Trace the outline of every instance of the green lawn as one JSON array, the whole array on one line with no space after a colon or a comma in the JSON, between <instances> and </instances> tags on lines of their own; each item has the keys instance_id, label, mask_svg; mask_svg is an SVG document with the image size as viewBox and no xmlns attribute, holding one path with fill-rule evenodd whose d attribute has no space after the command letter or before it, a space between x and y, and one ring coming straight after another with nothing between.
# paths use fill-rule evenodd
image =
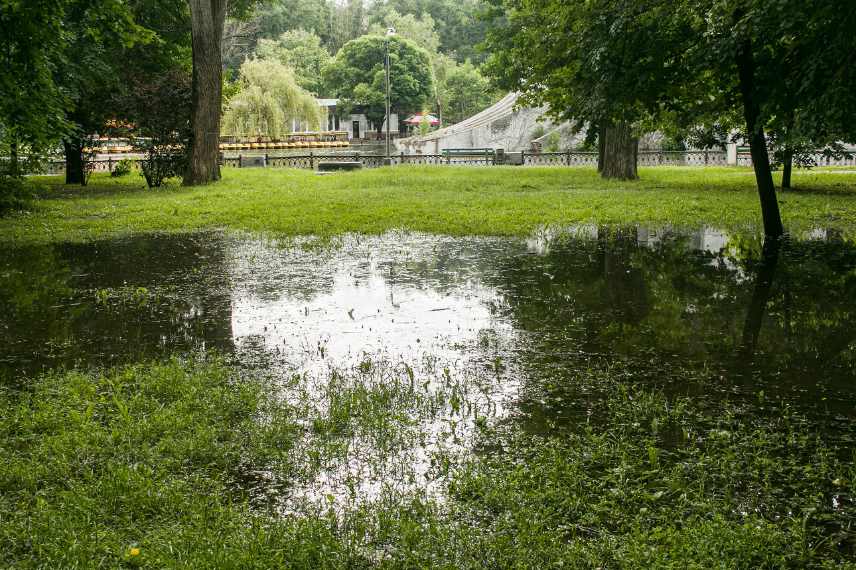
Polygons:
<instances>
[{"instance_id":1,"label":"green lawn","mask_svg":"<svg viewBox=\"0 0 856 570\"><path fill-rule=\"evenodd\" d=\"M447 371L447 384L431 388L416 366L368 366L322 379L324 407L313 406L311 385L292 400L280 398L281 385L209 353L105 370L52 371L27 382L26 389L0 387L0 567L19 568L784 568L855 568L850 552L837 548L850 534L850 511L830 508L829 496L853 497L854 460L824 446L805 420L783 406L769 417L753 417L728 400L716 406L624 384L621 366L589 369L581 380L600 387L606 396L591 401L594 416L612 420L536 436L474 418L479 443L502 453L476 453L464 460L441 453L432 459L432 475L447 481L448 499L439 503L418 493L386 494L342 512L322 508L294 515L281 512L277 494L349 459L354 441L371 441L391 452L419 445L421 420L435 420L453 400L464 411L479 393L461 392L457 370ZM146 190L136 175L117 180L98 175L87 188L64 187L54 178L38 179L40 198L32 211L0 220L0 241L62 241L144 232L228 228L290 235L377 232L400 228L448 234L522 235L542 225L593 222L757 227L759 216L753 176L748 169L659 168L643 170L639 183L607 183L589 169L406 167L321 177L298 170L226 170L224 181L206 188ZM793 229L830 225L856 236L856 171L796 173L796 189L780 195L786 225ZM274 492L269 503L259 498L258 490ZM452 434L460 417L447 418Z\"/></svg>"},{"instance_id":2,"label":"green lawn","mask_svg":"<svg viewBox=\"0 0 856 570\"><path fill-rule=\"evenodd\" d=\"M106 373L49 373L22 393L0 390L0 565L4 568L292 568L296 569L443 568L855 568L823 533L823 524L846 524L846 511L832 518L824 501L836 490L846 497L854 477L853 462L839 460L816 440L801 418L785 409L773 421L746 417L735 404L702 411L688 398L668 399L658 392L622 386L607 374L591 371L609 396L594 403L595 415L608 414L610 424L537 437L484 426L480 437L503 450L498 454L480 454L448 470L450 502L438 503L418 494L384 493L375 500L337 513L320 508L293 516L250 502L254 472L271 472L273 489L286 488L334 458L348 458L348 436L366 427L394 446L411 444L406 427L421 401L437 397L406 378L365 386L365 374L336 378L326 389L331 405L327 413L283 402L269 383L232 370L216 357L131 366ZM305 437L314 438L310 454L299 446ZM778 491L776 477L791 481L786 491ZM682 434L672 443L668 434Z\"/></svg>"},{"instance_id":3,"label":"green lawn","mask_svg":"<svg viewBox=\"0 0 856 570\"><path fill-rule=\"evenodd\" d=\"M0 221L0 240L50 241L55 240L79 241L103 236L155 231L167 232L225 228L289 235L310 234L326 236L348 232L379 233L396 228L455 235L524 235L541 226L584 222L672 224L680 226L712 225L725 228L759 227L761 219L752 170L743 168L643 168L638 182L606 182L588 168L452 168L439 166L380 169L321 177L309 171L285 169L225 169L223 181L207 187L187 189L176 186L150 191L136 174L118 179L95 175L88 187L65 187L56 176L38 179L40 197L33 212ZM819 226L840 228L847 236L856 233L856 171L836 170L797 171L793 190L779 194L785 225L793 232Z\"/></svg>"}]
</instances>

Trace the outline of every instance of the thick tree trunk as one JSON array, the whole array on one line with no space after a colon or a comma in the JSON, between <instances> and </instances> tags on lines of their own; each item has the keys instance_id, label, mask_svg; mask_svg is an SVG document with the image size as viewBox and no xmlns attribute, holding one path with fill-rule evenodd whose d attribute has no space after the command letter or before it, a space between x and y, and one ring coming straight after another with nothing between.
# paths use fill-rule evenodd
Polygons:
<instances>
[{"instance_id":1,"label":"thick tree trunk","mask_svg":"<svg viewBox=\"0 0 856 570\"><path fill-rule=\"evenodd\" d=\"M784 189L791 189L791 179L793 163L793 150L789 147L787 147L784 152L783 163L783 171L781 187Z\"/></svg>"},{"instance_id":2,"label":"thick tree trunk","mask_svg":"<svg viewBox=\"0 0 856 570\"><path fill-rule=\"evenodd\" d=\"M188 165L182 183L187 186L205 184L218 180L221 176L218 162L222 89L222 67L221 44L227 4L227 0L189 0L191 14L193 71L192 76L192 96L191 137L188 150Z\"/></svg>"},{"instance_id":3,"label":"thick tree trunk","mask_svg":"<svg viewBox=\"0 0 856 570\"><path fill-rule=\"evenodd\" d=\"M760 117L760 105L755 87L755 65L752 49L751 41L747 39L738 50L737 59L738 74L751 155L759 194L765 235L772 237L779 237L784 233L773 181L765 136Z\"/></svg>"},{"instance_id":4,"label":"thick tree trunk","mask_svg":"<svg viewBox=\"0 0 856 570\"><path fill-rule=\"evenodd\" d=\"M609 179L633 180L638 178L637 168L638 146L638 138L634 136L629 125L625 123L620 123L616 125L609 125L602 129L603 134L602 141L602 162L601 177Z\"/></svg>"},{"instance_id":5,"label":"thick tree trunk","mask_svg":"<svg viewBox=\"0 0 856 570\"><path fill-rule=\"evenodd\" d=\"M64 140L64 150L66 166L65 171L65 184L73 184L86 185L86 179L84 170L83 141L79 138L76 137Z\"/></svg>"},{"instance_id":6,"label":"thick tree trunk","mask_svg":"<svg viewBox=\"0 0 856 570\"><path fill-rule=\"evenodd\" d=\"M602 125L598 127L598 146L597 167L598 174L603 172L603 168L605 145L604 143L606 134L605 129Z\"/></svg>"}]
</instances>

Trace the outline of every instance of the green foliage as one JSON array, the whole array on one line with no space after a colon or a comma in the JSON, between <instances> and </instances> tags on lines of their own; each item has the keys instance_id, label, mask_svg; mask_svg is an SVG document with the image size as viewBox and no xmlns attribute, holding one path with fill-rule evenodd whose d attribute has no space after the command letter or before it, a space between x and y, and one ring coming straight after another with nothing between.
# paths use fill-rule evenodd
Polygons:
<instances>
[{"instance_id":1,"label":"green foliage","mask_svg":"<svg viewBox=\"0 0 856 570\"><path fill-rule=\"evenodd\" d=\"M276 494L346 456L350 437L395 454L421 432L413 418L436 415L440 401L460 393L454 370L445 372L445 386L427 391L409 374L375 372L383 363L366 361L347 373L333 372L321 386L323 402L288 404L265 378L237 372L220 359L202 355L96 373L53 372L36 379L23 391L0 390L0 446L5 460L0 468L1 564L11 567L165 567L238 565L243 568L411 568L415 567L494 568L567 567L672 568L676 567L781 568L832 567L847 560L821 533L825 524L842 524L844 514L831 512L825 501L831 491L847 497L852 488L852 466L819 443L799 416L784 408L772 418L753 418L729 402L710 410L686 398L667 398L658 391L625 385L605 371L587 371L582 381L600 387L604 395L586 402L592 422L537 435L480 422L476 438L483 451L464 458L441 452L431 455L449 482L450 497L441 505L425 497L382 490L376 500L339 509L308 509L297 516L282 516Z\"/></svg>"},{"instance_id":2,"label":"green foliage","mask_svg":"<svg viewBox=\"0 0 856 570\"><path fill-rule=\"evenodd\" d=\"M190 136L191 90L191 78L183 69L175 69L150 77L136 77L124 95L116 97L124 116L134 123L134 129L129 132L134 149L145 154L146 158L140 163L142 175L150 188L159 187L169 178L181 176L184 171L187 158L185 152Z\"/></svg>"},{"instance_id":3,"label":"green foliage","mask_svg":"<svg viewBox=\"0 0 856 570\"><path fill-rule=\"evenodd\" d=\"M627 4L620 8L608 0L582 3L570 3L557 0L537 0L533 2L521 2L517 0L492 0L492 26L486 44L490 53L486 68L507 91L522 91L525 101L534 105L548 104L553 115L565 119L581 119L595 122L628 123L656 122L669 107L659 105L660 98L669 85L678 85L685 71L671 61L671 52L686 48L689 38L686 24L674 14L685 15L670 3Z\"/></svg>"},{"instance_id":4,"label":"green foliage","mask_svg":"<svg viewBox=\"0 0 856 570\"><path fill-rule=\"evenodd\" d=\"M128 159L122 159L114 166L111 172L111 177L121 177L130 175L134 168L134 164L132 160Z\"/></svg>"},{"instance_id":5,"label":"green foliage","mask_svg":"<svg viewBox=\"0 0 856 570\"><path fill-rule=\"evenodd\" d=\"M395 36L389 38L369 35L349 42L339 51L334 60L324 71L325 81L341 100L340 104L344 109L359 107L364 111L368 119L380 130L385 116L385 76L384 67L386 44L389 41L392 111L401 114L411 113L420 110L433 93L430 56L427 52L408 40Z\"/></svg>"},{"instance_id":6,"label":"green foliage","mask_svg":"<svg viewBox=\"0 0 856 570\"><path fill-rule=\"evenodd\" d=\"M427 115L427 112L423 112L423 115L418 127L418 131L421 136L424 136L431 132L431 125Z\"/></svg>"},{"instance_id":7,"label":"green foliage","mask_svg":"<svg viewBox=\"0 0 856 570\"><path fill-rule=\"evenodd\" d=\"M4 173L0 173L0 216L13 212L25 209L29 207L34 196L34 187L23 178L18 176L11 176Z\"/></svg>"},{"instance_id":8,"label":"green foliage","mask_svg":"<svg viewBox=\"0 0 856 570\"><path fill-rule=\"evenodd\" d=\"M660 143L660 148L665 151L683 151L687 150L686 144L682 139L669 136L664 136ZM704 145L700 148L706 148Z\"/></svg>"},{"instance_id":9,"label":"green foliage","mask_svg":"<svg viewBox=\"0 0 856 570\"><path fill-rule=\"evenodd\" d=\"M32 2L1 0L0 5L0 29L4 30L0 38L0 94L0 138L7 143L17 143L25 150L33 153L47 150L68 127L65 117L65 109L69 101L54 80L54 72L57 62L54 56L65 48L67 39L62 32L63 19L68 2L57 2L53 0L36 0Z\"/></svg>"},{"instance_id":10,"label":"green foliage","mask_svg":"<svg viewBox=\"0 0 856 570\"><path fill-rule=\"evenodd\" d=\"M315 99L310 93L299 86L291 70L277 61L268 59L264 60L247 60L241 67L241 90L231 98L223 117L223 131L227 134L239 136L268 136L277 138L290 131L292 119L297 119L308 124L310 129L317 129L323 117L321 109Z\"/></svg>"},{"instance_id":11,"label":"green foliage","mask_svg":"<svg viewBox=\"0 0 856 570\"><path fill-rule=\"evenodd\" d=\"M258 384L238 381L221 361L171 361L160 365L131 367L103 374L51 374L41 379L25 393L16 396L0 391L0 432L4 463L0 471L0 538L4 545L0 565L19 567L116 567L143 565L175 567L192 558L194 565L217 566L217 560L235 559L242 547L263 541L261 529L242 528L251 518L230 483L259 432L253 414L258 411L262 390Z\"/></svg>"},{"instance_id":12,"label":"green foliage","mask_svg":"<svg viewBox=\"0 0 856 570\"><path fill-rule=\"evenodd\" d=\"M396 30L396 34L413 42L430 54L436 54L439 48L440 40L435 28L434 20L429 14L424 13L418 17L413 14L402 15L393 9L384 14L382 22L376 23L369 27L368 34L384 36L388 28L392 27Z\"/></svg>"},{"instance_id":13,"label":"green foliage","mask_svg":"<svg viewBox=\"0 0 856 570\"><path fill-rule=\"evenodd\" d=\"M141 232L173 232L221 228L289 235L309 234L327 236L348 232L379 233L397 228L451 235L527 235L540 227L585 223L643 224L689 226L712 225L723 229L757 227L760 222L750 168L645 168L646 180L632 184L600 180L594 168L452 168L439 166L367 170L343 176L316 177L312 172L286 169L225 169L223 181L200 190L168 189L156 195L140 191L135 177L114 179L96 174L88 189L76 190L50 178L38 179L43 195L37 211L25 217L14 217L0 224L0 240L41 241L53 238L76 241ZM791 192L783 206L784 221L793 233L828 226L839 227L846 236L856 236L856 188L853 174L805 170L794 174L801 191Z\"/></svg>"},{"instance_id":14,"label":"green foliage","mask_svg":"<svg viewBox=\"0 0 856 570\"><path fill-rule=\"evenodd\" d=\"M463 61L467 59L478 60L481 56L476 47L484 38L486 23L478 18L483 6L481 0L383 0L372 3L369 12L370 21L374 24L383 26L395 14L417 18L425 22L431 19L439 40L437 51Z\"/></svg>"},{"instance_id":15,"label":"green foliage","mask_svg":"<svg viewBox=\"0 0 856 570\"><path fill-rule=\"evenodd\" d=\"M271 59L279 62L292 70L299 86L316 96L324 96L324 90L322 78L322 72L332 59L327 50L321 46L321 39L316 34L302 30L294 30L282 33L277 40L261 39L256 50L256 56L260 59Z\"/></svg>"},{"instance_id":16,"label":"green foliage","mask_svg":"<svg viewBox=\"0 0 856 570\"><path fill-rule=\"evenodd\" d=\"M459 122L485 109L497 101L500 97L496 91L492 88L488 79L469 61L460 64L451 59L440 55L440 69L437 79L439 86L444 123L451 124Z\"/></svg>"},{"instance_id":17,"label":"green foliage","mask_svg":"<svg viewBox=\"0 0 856 570\"><path fill-rule=\"evenodd\" d=\"M561 136L558 130L554 130L544 139L543 143L543 147L544 152L558 152L561 150L560 147Z\"/></svg>"}]
</instances>

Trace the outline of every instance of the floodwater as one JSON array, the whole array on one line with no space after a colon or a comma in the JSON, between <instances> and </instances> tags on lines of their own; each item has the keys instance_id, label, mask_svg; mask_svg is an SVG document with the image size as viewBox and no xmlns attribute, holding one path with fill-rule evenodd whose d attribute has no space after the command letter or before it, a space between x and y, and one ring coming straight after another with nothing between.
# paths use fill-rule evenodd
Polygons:
<instances>
[{"instance_id":1,"label":"floodwater","mask_svg":"<svg viewBox=\"0 0 856 570\"><path fill-rule=\"evenodd\" d=\"M330 243L307 239L280 241L252 236L216 233L136 237L85 244L16 247L0 250L0 382L25 391L29 379L51 368L98 368L214 349L225 354L247 373L261 373L277 382L283 399L305 423L307 436L295 454L315 454L315 467L286 485L269 473L254 473L257 485L278 491L284 510L325 502L350 503L377 496L380 491L441 493L445 457L471 454L482 422L506 423L537 433L584 421L610 421L591 417L589 402L603 392L591 370L606 370L622 382L645 384L704 402L738 401L762 415L787 406L805 416L833 447L852 447L856 423L856 246L823 229L765 250L756 235L731 235L708 227L689 232L660 228L579 226L562 231L545 231L526 239L447 237L396 232L376 237L347 236ZM328 429L345 421L349 429Z\"/></svg>"}]
</instances>

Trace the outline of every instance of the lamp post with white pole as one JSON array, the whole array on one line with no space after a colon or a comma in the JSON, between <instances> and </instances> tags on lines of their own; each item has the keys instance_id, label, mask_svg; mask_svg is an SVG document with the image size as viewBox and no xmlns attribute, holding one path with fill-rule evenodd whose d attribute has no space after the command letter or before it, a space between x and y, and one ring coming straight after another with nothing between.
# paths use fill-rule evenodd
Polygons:
<instances>
[{"instance_id":1,"label":"lamp post with white pole","mask_svg":"<svg viewBox=\"0 0 856 570\"><path fill-rule=\"evenodd\" d=\"M391 108L391 102L390 95L391 91L390 82L390 55L389 50L390 38L395 35L396 31L393 27L389 27L386 34L385 49L385 67L386 89L386 157L383 163L388 166L391 165L390 138Z\"/></svg>"}]
</instances>

